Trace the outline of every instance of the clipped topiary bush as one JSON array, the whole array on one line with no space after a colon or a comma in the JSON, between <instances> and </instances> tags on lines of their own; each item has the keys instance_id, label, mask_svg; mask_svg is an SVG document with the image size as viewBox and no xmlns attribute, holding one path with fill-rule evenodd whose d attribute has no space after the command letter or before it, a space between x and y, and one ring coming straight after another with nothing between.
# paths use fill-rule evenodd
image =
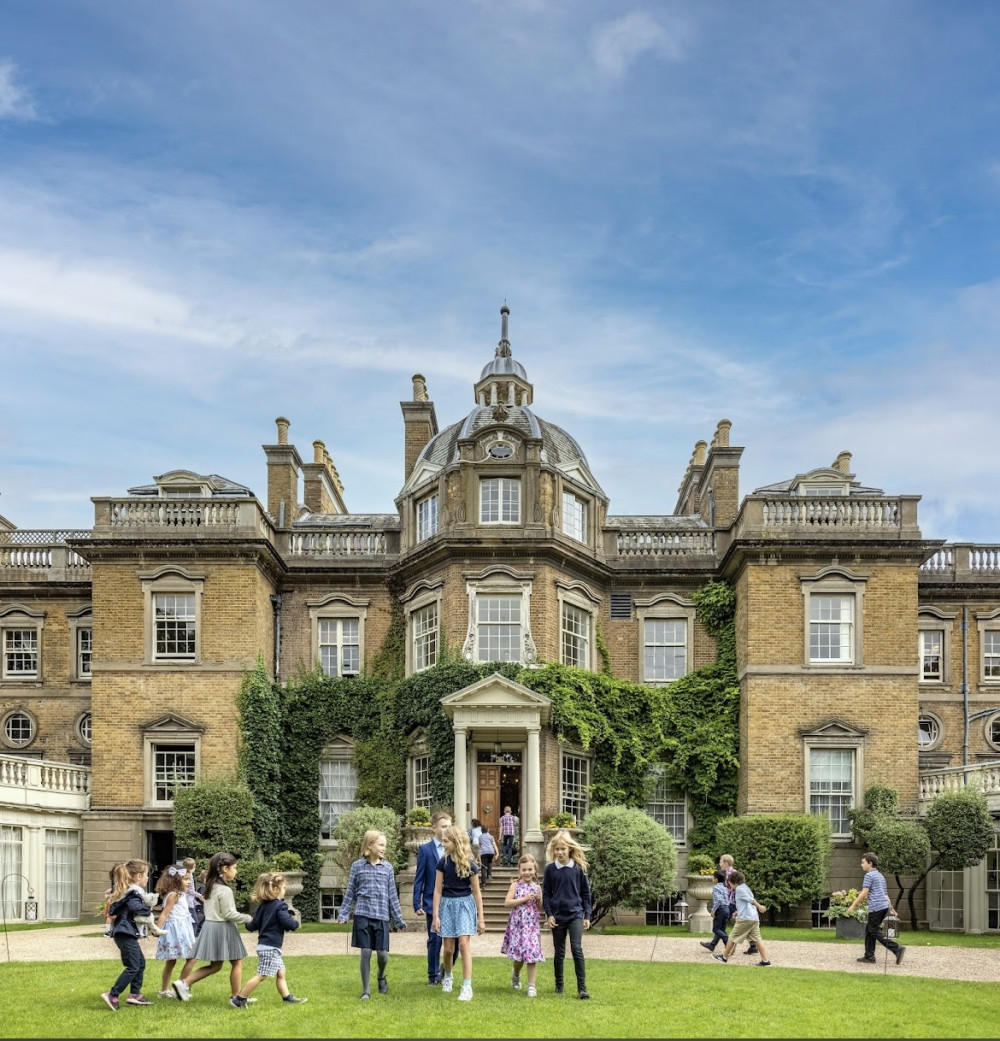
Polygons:
<instances>
[{"instance_id":1,"label":"clipped topiary bush","mask_svg":"<svg viewBox=\"0 0 1000 1041\"><path fill-rule=\"evenodd\" d=\"M593 809L583 821L593 902L592 923L598 922L620 904L634 912L642 912L648 904L664 898L674 891L677 865L677 853L673 838L663 827L642 810L620 806L607 806Z\"/></svg>"},{"instance_id":2,"label":"clipped topiary bush","mask_svg":"<svg viewBox=\"0 0 1000 1041\"><path fill-rule=\"evenodd\" d=\"M733 855L736 868L743 872L757 900L768 907L773 922L779 910L789 911L801 904L824 896L832 847L829 818L824 815L798 814L757 814L720 820L716 829L718 850Z\"/></svg>"}]
</instances>

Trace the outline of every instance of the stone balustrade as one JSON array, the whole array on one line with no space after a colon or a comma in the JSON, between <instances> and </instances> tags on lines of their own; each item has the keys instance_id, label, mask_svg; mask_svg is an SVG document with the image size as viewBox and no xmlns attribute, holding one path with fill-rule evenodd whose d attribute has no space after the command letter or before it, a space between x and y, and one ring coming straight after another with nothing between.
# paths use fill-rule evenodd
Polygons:
<instances>
[{"instance_id":1,"label":"stone balustrade","mask_svg":"<svg viewBox=\"0 0 1000 1041\"><path fill-rule=\"evenodd\" d=\"M920 496L853 496L837 497L791 496L781 497L749 496L745 499L735 528L734 539L766 538L837 537L920 538L917 521L917 504Z\"/></svg>"},{"instance_id":2,"label":"stone balustrade","mask_svg":"<svg viewBox=\"0 0 1000 1041\"><path fill-rule=\"evenodd\" d=\"M51 810L82 812L88 809L91 778L91 769L87 767L45 760L3 755L0 759L0 805L28 807L40 807Z\"/></svg>"},{"instance_id":3,"label":"stone balustrade","mask_svg":"<svg viewBox=\"0 0 1000 1041\"><path fill-rule=\"evenodd\" d=\"M256 499L195 498L151 498L95 499L95 537L122 537L147 534L211 537L216 536L238 536L261 537L273 541L273 530L270 520Z\"/></svg>"},{"instance_id":4,"label":"stone balustrade","mask_svg":"<svg viewBox=\"0 0 1000 1041\"><path fill-rule=\"evenodd\" d=\"M703 528L695 528L684 530L671 529L667 530L649 528L645 529L626 529L606 531L606 551L609 556L623 558L649 558L653 559L686 556L714 557L715 547L715 536L713 531Z\"/></svg>"},{"instance_id":5,"label":"stone balustrade","mask_svg":"<svg viewBox=\"0 0 1000 1041\"><path fill-rule=\"evenodd\" d=\"M288 534L287 554L290 558L320 560L358 558L383 561L399 552L400 534L398 530L373 529L369 527L344 527L333 529L296 529Z\"/></svg>"},{"instance_id":6,"label":"stone balustrade","mask_svg":"<svg viewBox=\"0 0 1000 1041\"><path fill-rule=\"evenodd\" d=\"M943 792L960 790L971 784L980 788L986 797L991 812L995 813L1000 812L1000 758L997 762L923 771L919 774L919 796L921 812L925 812L932 799Z\"/></svg>"},{"instance_id":7,"label":"stone balustrade","mask_svg":"<svg viewBox=\"0 0 1000 1041\"><path fill-rule=\"evenodd\" d=\"M88 539L90 535L89 531L16 529L9 532L0 532L0 576L7 581L20 579L54 581L90 580L90 564L65 543L71 539Z\"/></svg>"},{"instance_id":8,"label":"stone balustrade","mask_svg":"<svg viewBox=\"0 0 1000 1041\"><path fill-rule=\"evenodd\" d=\"M920 568L920 579L940 580L955 580L1000 581L1000 546L957 543L942 547L927 561Z\"/></svg>"}]
</instances>

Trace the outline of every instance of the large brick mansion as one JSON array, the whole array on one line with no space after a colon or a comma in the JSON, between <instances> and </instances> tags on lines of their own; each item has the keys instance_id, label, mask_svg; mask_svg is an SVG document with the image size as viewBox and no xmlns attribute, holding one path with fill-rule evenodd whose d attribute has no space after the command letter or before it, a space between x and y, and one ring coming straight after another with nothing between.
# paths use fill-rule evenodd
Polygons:
<instances>
[{"instance_id":1,"label":"large brick mansion","mask_svg":"<svg viewBox=\"0 0 1000 1041\"><path fill-rule=\"evenodd\" d=\"M237 742L234 700L244 672L259 656L280 680L318 661L331 676L363 672L388 634L395 597L405 616L407 674L434 665L444 639L472 661L557 661L597 669L599 631L616 676L662 685L715 658L715 645L696 618L691 595L707 582L724 578L735 588L740 710L739 812L804 811L830 814L838 847L833 876L857 883L847 812L875 780L895 786L904 809L917 812L930 794L979 774L995 785L1000 759L1000 547L949 544L924 537L918 523L918 496L867 487L851 472L851 455L739 496L740 457L727 419L693 449L670 515L615 515L578 441L534 411L534 386L510 349L506 306L499 345L476 381L469 414L441 429L423 377L414 375L411 400L403 401L402 487L389 514L353 515L332 458L320 440L304 462L282 417L266 454L266 499L223 477L173 470L118 497L96 496L94 526L84 531L26 531L0 519L0 872L28 875L41 894L43 918L76 917L98 901L112 860L139 855L163 864L173 856L172 801L175 786L234 768ZM495 821L507 801L517 805L528 844L541 840L539 816L544 806L585 812L590 765L587 750L556 742L545 698L496 676L445 699L456 738L455 813ZM999 852L958 878L932 876L925 901L931 925L1000 930ZM352 804L356 779L347 733L327 750L318 797L327 820ZM687 813L684 793L660 788L648 807L684 847ZM408 757L408 806L427 796L427 748L415 734Z\"/></svg>"}]
</instances>

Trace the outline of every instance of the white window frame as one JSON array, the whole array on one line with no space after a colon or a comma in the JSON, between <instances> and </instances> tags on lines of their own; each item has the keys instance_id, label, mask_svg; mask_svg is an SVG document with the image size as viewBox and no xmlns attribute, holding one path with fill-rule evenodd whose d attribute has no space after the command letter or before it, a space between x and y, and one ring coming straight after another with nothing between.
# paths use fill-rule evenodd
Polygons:
<instances>
[{"instance_id":1,"label":"white window frame","mask_svg":"<svg viewBox=\"0 0 1000 1041\"><path fill-rule=\"evenodd\" d=\"M0 899L3 903L3 913L7 921L22 921L24 910L24 879L20 877L23 869L25 857L24 826L0 823Z\"/></svg>"},{"instance_id":2,"label":"white window frame","mask_svg":"<svg viewBox=\"0 0 1000 1041\"><path fill-rule=\"evenodd\" d=\"M413 610L410 616L412 648L413 672L420 672L432 667L437 663L440 649L439 645L440 635L440 606L437 600L432 601Z\"/></svg>"},{"instance_id":3,"label":"white window frame","mask_svg":"<svg viewBox=\"0 0 1000 1041\"><path fill-rule=\"evenodd\" d=\"M144 628L144 657L147 664L163 667L179 667L184 668L201 664L202 650L202 598L205 576L177 566L166 566L139 576L142 584L146 624ZM192 617L194 636L194 653L173 654L158 652L158 629L157 608L158 598L173 596L193 597Z\"/></svg>"},{"instance_id":4,"label":"white window frame","mask_svg":"<svg viewBox=\"0 0 1000 1041\"><path fill-rule=\"evenodd\" d=\"M144 805L148 808L167 809L173 807L173 799L158 799L157 755L172 750L193 748L194 758L193 783L197 784L202 776L201 747L203 732L201 726L171 714L149 724L143 728ZM175 785L175 788L188 785Z\"/></svg>"},{"instance_id":5,"label":"white window frame","mask_svg":"<svg viewBox=\"0 0 1000 1041\"><path fill-rule=\"evenodd\" d=\"M500 526L519 525L521 521L521 481L519 477L500 477L493 476L480 478L479 493L479 519L481 525ZM487 499L487 489L496 489L495 501L492 496Z\"/></svg>"},{"instance_id":6,"label":"white window frame","mask_svg":"<svg viewBox=\"0 0 1000 1041\"><path fill-rule=\"evenodd\" d=\"M198 743L194 741L179 742L173 740L152 742L150 749L150 804L154 806L173 806L174 799L173 794L161 798L160 789L168 789L174 794L178 788L196 785L199 776L198 759ZM175 777L172 781L167 775L168 764L163 763L163 773L158 758L170 755L183 755L185 759L183 781Z\"/></svg>"},{"instance_id":7,"label":"white window frame","mask_svg":"<svg viewBox=\"0 0 1000 1041\"><path fill-rule=\"evenodd\" d=\"M1000 713L994 713L986 718L984 722L984 737L988 746L996 752L1000 752Z\"/></svg>"},{"instance_id":8,"label":"white window frame","mask_svg":"<svg viewBox=\"0 0 1000 1041\"><path fill-rule=\"evenodd\" d=\"M951 681L951 640L956 614L942 611L934 607L927 606L918 608L918 682L933 687L948 686ZM930 633L937 633L941 637L940 660L940 676L936 678L927 678L924 670L925 654L924 637Z\"/></svg>"},{"instance_id":9,"label":"white window frame","mask_svg":"<svg viewBox=\"0 0 1000 1041\"><path fill-rule=\"evenodd\" d=\"M45 828L44 833L45 882L44 895L44 921L77 921L80 916L81 886L81 833L74 829ZM60 862L59 854L72 854L64 862Z\"/></svg>"},{"instance_id":10,"label":"white window frame","mask_svg":"<svg viewBox=\"0 0 1000 1041\"><path fill-rule=\"evenodd\" d=\"M849 753L851 758L851 789L847 796L846 809L856 808L859 804L859 793L862 789L864 740L862 736L855 736L845 733L839 733L834 736L808 735L804 737L804 807L806 813L814 814L818 812L814 798L832 797L843 793L813 791L813 777L812 772L813 758L816 753L832 751ZM833 827L834 822L831 816L832 838L839 843L850 842L853 837L849 819L846 824L846 830L838 831Z\"/></svg>"},{"instance_id":11,"label":"white window frame","mask_svg":"<svg viewBox=\"0 0 1000 1041\"><path fill-rule=\"evenodd\" d=\"M430 667L440 659L443 634L443 609L442 600L443 580L432 582L421 580L406 590L401 598L403 606L406 635L405 662L405 671L407 676ZM437 634L435 638L434 662L416 668L419 659L417 642L422 634L418 633L420 613L434 606L437 616Z\"/></svg>"},{"instance_id":12,"label":"white window frame","mask_svg":"<svg viewBox=\"0 0 1000 1041\"><path fill-rule=\"evenodd\" d=\"M357 807L358 774L354 761L354 741L345 735L338 735L324 749L320 758L320 788L317 794L320 814L320 844L326 846L335 844L332 834L339 818ZM350 789L354 795L351 799L324 798L324 791L331 792L335 790L341 794ZM326 805L342 807L333 820L323 811ZM336 784L326 784L327 780L336 781ZM325 774L324 768L331 768L329 774Z\"/></svg>"},{"instance_id":13,"label":"white window frame","mask_svg":"<svg viewBox=\"0 0 1000 1041\"><path fill-rule=\"evenodd\" d=\"M581 750L562 748L560 755L559 794L560 812L568 812L573 814L579 827L589 811L590 803L590 786L592 782L592 758ZM567 783L568 775L579 779L570 784Z\"/></svg>"},{"instance_id":14,"label":"white window frame","mask_svg":"<svg viewBox=\"0 0 1000 1041\"><path fill-rule=\"evenodd\" d=\"M867 578L838 567L827 567L815 575L799 576L804 604L804 662L807 669L814 670L853 670L863 666L863 640L864 596ZM812 638L814 627L840 625L842 634L846 625L849 647L847 653L836 659L812 656ZM812 619L814 598L849 598L851 603L851 620Z\"/></svg>"},{"instance_id":15,"label":"white window frame","mask_svg":"<svg viewBox=\"0 0 1000 1041\"><path fill-rule=\"evenodd\" d=\"M93 632L92 609L89 604L67 615L70 650L70 681L90 683L92 678L93 652Z\"/></svg>"},{"instance_id":16,"label":"white window frame","mask_svg":"<svg viewBox=\"0 0 1000 1041\"><path fill-rule=\"evenodd\" d=\"M589 502L572 491L564 489L562 493L562 533L575 540L586 545L588 541L589 527L588 522Z\"/></svg>"},{"instance_id":17,"label":"white window frame","mask_svg":"<svg viewBox=\"0 0 1000 1041\"><path fill-rule=\"evenodd\" d=\"M93 733L93 719L92 712L89 710L80 714L75 723L75 731L77 736L81 743L88 748L92 747Z\"/></svg>"},{"instance_id":18,"label":"white window frame","mask_svg":"<svg viewBox=\"0 0 1000 1041\"><path fill-rule=\"evenodd\" d=\"M985 687L992 687L1000 685L1000 608L990 612L976 613L979 638L980 684ZM987 647L988 643L991 648L988 654Z\"/></svg>"},{"instance_id":19,"label":"white window frame","mask_svg":"<svg viewBox=\"0 0 1000 1041\"><path fill-rule=\"evenodd\" d=\"M563 664L574 664L591 671L596 671L597 667L596 627L600 598L596 592L581 582L565 583L556 581L559 629L558 660ZM581 634L570 634L566 626L568 609L580 613L586 620L586 632ZM580 662L568 662L566 652L566 639L574 637L582 642L582 653Z\"/></svg>"},{"instance_id":20,"label":"white window frame","mask_svg":"<svg viewBox=\"0 0 1000 1041\"><path fill-rule=\"evenodd\" d=\"M934 751L941 746L945 730L942 720L934 713L922 709L918 718L918 752ZM926 733L927 741L922 739Z\"/></svg>"},{"instance_id":21,"label":"white window frame","mask_svg":"<svg viewBox=\"0 0 1000 1041\"><path fill-rule=\"evenodd\" d=\"M21 707L14 707L0 716L0 743L15 754L30 747L38 737L38 723L34 714ZM29 729L29 735L26 740L15 739L9 735L8 730L15 717L23 717L28 721Z\"/></svg>"},{"instance_id":22,"label":"white window frame","mask_svg":"<svg viewBox=\"0 0 1000 1041\"><path fill-rule=\"evenodd\" d=\"M439 507L440 497L437 491L418 500L415 505L416 525L416 542L421 542L437 534L439 529Z\"/></svg>"},{"instance_id":23,"label":"white window frame","mask_svg":"<svg viewBox=\"0 0 1000 1041\"><path fill-rule=\"evenodd\" d=\"M332 593L321 599L308 601L312 644L312 661L319 664L325 675L330 675L322 665L322 646L337 646L337 676L354 676L363 673L365 666L365 636L367 613L371 601L358 599L341 593ZM343 672L343 646L355 646L355 643L343 644L343 624L337 624L337 639L333 642L321 642L321 622L341 623L345 621L355 621L357 626L358 671Z\"/></svg>"},{"instance_id":24,"label":"white window frame","mask_svg":"<svg viewBox=\"0 0 1000 1041\"><path fill-rule=\"evenodd\" d=\"M684 849L687 844L687 833L690 823L687 794L670 787L666 779L665 770L661 767L654 769L655 783L646 800L645 812L664 827L673 838L676 846Z\"/></svg>"},{"instance_id":25,"label":"white window frame","mask_svg":"<svg viewBox=\"0 0 1000 1041\"><path fill-rule=\"evenodd\" d=\"M644 685L657 686L667 685L675 679L690 672L693 667L693 638L696 610L694 602L677 594L669 593L635 601L639 637L638 656L638 673ZM684 624L684 671L677 676L666 678L651 676L647 664L646 648L660 645L647 643L646 623L679 622Z\"/></svg>"},{"instance_id":26,"label":"white window frame","mask_svg":"<svg viewBox=\"0 0 1000 1041\"><path fill-rule=\"evenodd\" d=\"M468 661L479 662L498 660L494 658L480 658L480 625L504 624L488 622L482 624L479 619L479 602L481 597L500 597L520 600L520 642L519 657L512 659L526 665L537 661L537 653L531 633L530 603L533 577L500 565L472 576L466 575L466 589L468 601L468 628L462 654Z\"/></svg>"},{"instance_id":27,"label":"white window frame","mask_svg":"<svg viewBox=\"0 0 1000 1041\"><path fill-rule=\"evenodd\" d=\"M43 636L45 613L28 608L20 604L12 604L0 611L0 680L4 683L40 683L43 678ZM27 670L13 670L8 668L8 654L15 655L25 653L34 653L34 668ZM35 646L27 650L17 647L16 633L30 634Z\"/></svg>"}]
</instances>

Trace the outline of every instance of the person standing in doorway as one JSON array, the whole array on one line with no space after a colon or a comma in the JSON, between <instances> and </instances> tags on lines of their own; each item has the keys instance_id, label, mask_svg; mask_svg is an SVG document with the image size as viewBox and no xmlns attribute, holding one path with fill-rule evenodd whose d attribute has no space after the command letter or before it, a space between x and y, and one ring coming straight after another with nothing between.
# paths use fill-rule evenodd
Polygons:
<instances>
[{"instance_id":1,"label":"person standing in doorway","mask_svg":"<svg viewBox=\"0 0 1000 1041\"><path fill-rule=\"evenodd\" d=\"M416 914L425 917L427 928L427 956L428 986L441 983L440 957L442 942L441 936L433 928L433 897L437 874L437 864L444 852L443 839L444 833L452 825L452 818L447 812L438 811L431 815L433 838L419 847L413 892L413 907Z\"/></svg>"},{"instance_id":2,"label":"person standing in doorway","mask_svg":"<svg viewBox=\"0 0 1000 1041\"><path fill-rule=\"evenodd\" d=\"M891 905L884 876L878 869L879 858L874 852L866 852L861 858L861 866L865 874L861 891L846 911L849 915L863 900L867 900L868 912L865 934L865 949L864 956L856 960L860 962L875 963L875 945L877 941L894 954L897 966L902 962L906 948L893 940L882 937L880 927L887 913L897 914Z\"/></svg>"},{"instance_id":3,"label":"person standing in doorway","mask_svg":"<svg viewBox=\"0 0 1000 1041\"><path fill-rule=\"evenodd\" d=\"M514 858L514 840L517 829L518 819L512 812L510 805L504 807L504 813L501 817L499 823L501 843L501 858L504 866L512 866Z\"/></svg>"}]
</instances>

